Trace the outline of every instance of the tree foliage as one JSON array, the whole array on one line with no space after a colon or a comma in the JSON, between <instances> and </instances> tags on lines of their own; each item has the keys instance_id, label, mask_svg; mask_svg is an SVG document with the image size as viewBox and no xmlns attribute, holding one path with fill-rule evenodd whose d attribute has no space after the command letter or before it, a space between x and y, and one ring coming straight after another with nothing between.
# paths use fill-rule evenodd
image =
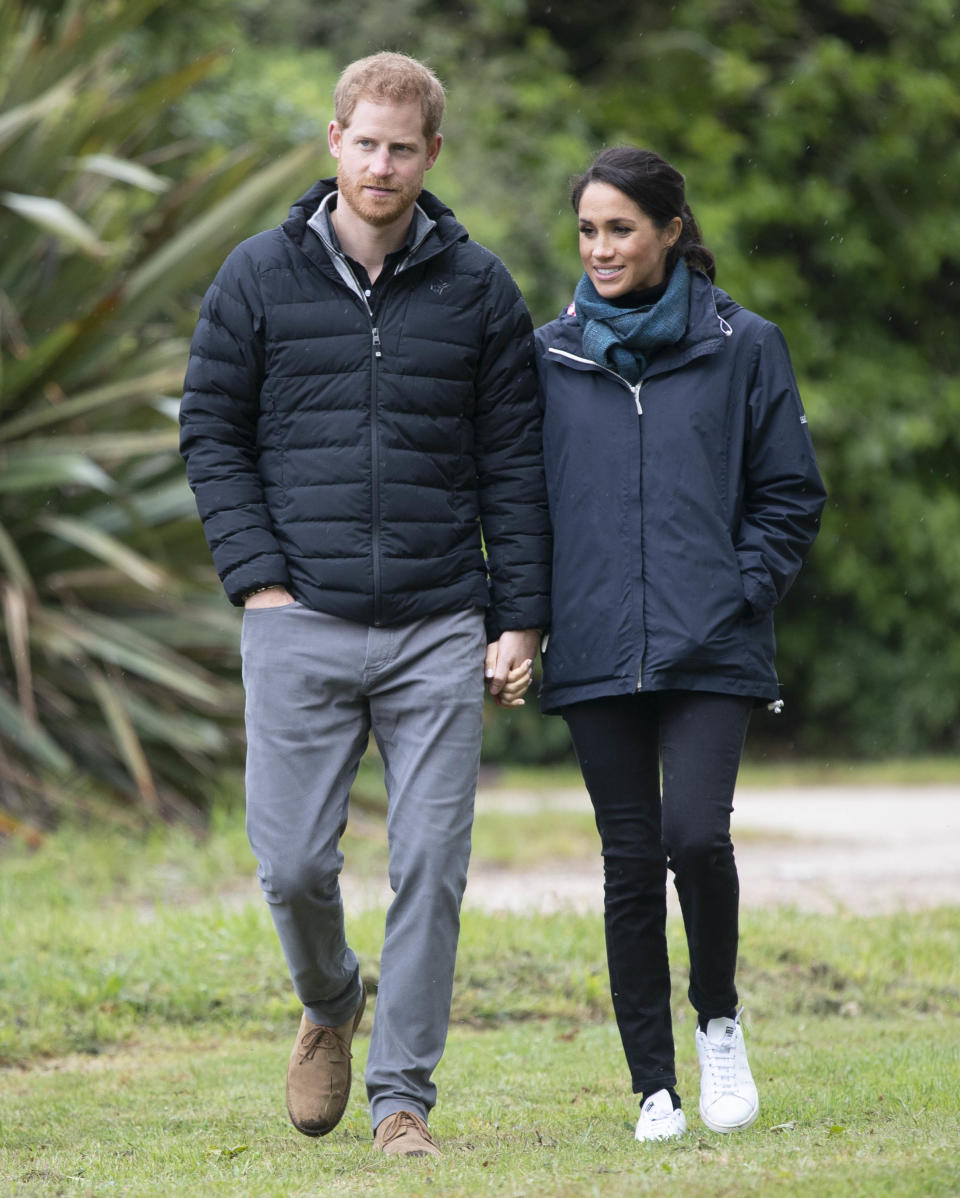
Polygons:
<instances>
[{"instance_id":1,"label":"tree foliage","mask_svg":"<svg viewBox=\"0 0 960 1198\"><path fill-rule=\"evenodd\" d=\"M605 143L632 142L657 148L686 172L691 204L719 263L718 283L786 331L830 494L823 532L781 615L779 662L788 710L782 721L756 721L753 740L841 755L957 749L960 738L960 557L954 546L960 517L960 354L955 333L960 272L960 28L948 0L680 0L673 6L611 0L601 14L572 0L463 0L454 14L438 0L279 0L267 10L250 0L99 0L69 4L0 2L0 583L3 592L0 697L0 806L9 810L95 787L158 807L202 801L218 771L240 755L235 619L216 583L175 449L175 402L198 298L230 245L280 216L308 181L333 169L324 147L333 80L350 58L392 47L426 58L448 86L447 142L428 183L513 270L538 322L553 318L580 275L567 183ZM548 758L567 751L561 722L538 720L534 704L492 723L487 749L497 757Z\"/></svg>"}]
</instances>

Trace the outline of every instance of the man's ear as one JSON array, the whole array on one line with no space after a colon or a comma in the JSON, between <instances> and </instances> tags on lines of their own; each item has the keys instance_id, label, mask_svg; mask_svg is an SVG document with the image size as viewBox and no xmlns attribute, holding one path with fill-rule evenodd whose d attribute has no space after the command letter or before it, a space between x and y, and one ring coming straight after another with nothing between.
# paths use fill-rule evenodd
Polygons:
<instances>
[{"instance_id":1,"label":"man's ear","mask_svg":"<svg viewBox=\"0 0 960 1198\"><path fill-rule=\"evenodd\" d=\"M331 120L328 127L328 145L330 153L336 159L340 158L340 151L342 143L343 130L338 121Z\"/></svg>"},{"instance_id":2,"label":"man's ear","mask_svg":"<svg viewBox=\"0 0 960 1198\"><path fill-rule=\"evenodd\" d=\"M433 166L440 152L443 141L442 135L438 133L428 144L427 151L427 157L425 169L428 170Z\"/></svg>"}]
</instances>

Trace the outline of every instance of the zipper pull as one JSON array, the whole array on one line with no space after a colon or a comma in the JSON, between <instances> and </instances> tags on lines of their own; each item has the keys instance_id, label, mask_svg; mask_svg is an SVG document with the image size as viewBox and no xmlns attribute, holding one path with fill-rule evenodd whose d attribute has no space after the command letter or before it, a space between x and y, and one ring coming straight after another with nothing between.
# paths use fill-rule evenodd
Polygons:
<instances>
[{"instance_id":1,"label":"zipper pull","mask_svg":"<svg viewBox=\"0 0 960 1198\"><path fill-rule=\"evenodd\" d=\"M638 415L643 415L640 400L639 393L643 383L642 379L636 386L631 388L634 397Z\"/></svg>"},{"instance_id":2,"label":"zipper pull","mask_svg":"<svg viewBox=\"0 0 960 1198\"><path fill-rule=\"evenodd\" d=\"M380 336L378 327L374 326L372 330L372 334L373 346L376 358L380 358L382 357Z\"/></svg>"}]
</instances>

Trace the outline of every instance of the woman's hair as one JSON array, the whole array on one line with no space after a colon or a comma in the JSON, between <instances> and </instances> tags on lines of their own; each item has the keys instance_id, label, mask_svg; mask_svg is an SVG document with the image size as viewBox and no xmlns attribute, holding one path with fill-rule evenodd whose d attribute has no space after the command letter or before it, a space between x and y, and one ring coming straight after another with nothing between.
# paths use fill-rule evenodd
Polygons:
<instances>
[{"instance_id":1,"label":"woman's hair","mask_svg":"<svg viewBox=\"0 0 960 1198\"><path fill-rule=\"evenodd\" d=\"M400 104L419 101L422 110L424 137L429 143L438 132L445 111L445 95L443 86L431 70L415 59L402 53L385 51L353 62L341 74L334 93L334 115L342 129L348 126L357 103L361 98L379 103Z\"/></svg>"},{"instance_id":2,"label":"woman's hair","mask_svg":"<svg viewBox=\"0 0 960 1198\"><path fill-rule=\"evenodd\" d=\"M716 266L713 254L703 243L698 225L685 199L685 177L662 157L650 150L627 146L608 148L600 153L586 172L571 182L571 200L574 211L579 211L580 201L587 186L594 182L605 183L616 188L635 203L653 222L658 229L664 229L674 217L681 217L683 224L678 240L669 250L664 269L668 277L682 256L690 268L702 270L714 282Z\"/></svg>"}]
</instances>

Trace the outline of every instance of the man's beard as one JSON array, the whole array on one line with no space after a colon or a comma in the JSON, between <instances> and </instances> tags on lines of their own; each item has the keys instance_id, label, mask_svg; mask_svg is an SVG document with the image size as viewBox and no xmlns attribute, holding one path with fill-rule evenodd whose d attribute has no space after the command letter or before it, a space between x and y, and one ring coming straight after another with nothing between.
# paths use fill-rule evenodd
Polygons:
<instances>
[{"instance_id":1,"label":"man's beard","mask_svg":"<svg viewBox=\"0 0 960 1198\"><path fill-rule=\"evenodd\" d=\"M339 194L353 211L369 224L378 227L391 224L404 214L411 206L419 194L420 186L412 183L407 186L392 184L390 196L377 199L371 198L363 188L368 185L377 186L376 180L366 179L357 179L347 174L338 163L337 178Z\"/></svg>"}]
</instances>

